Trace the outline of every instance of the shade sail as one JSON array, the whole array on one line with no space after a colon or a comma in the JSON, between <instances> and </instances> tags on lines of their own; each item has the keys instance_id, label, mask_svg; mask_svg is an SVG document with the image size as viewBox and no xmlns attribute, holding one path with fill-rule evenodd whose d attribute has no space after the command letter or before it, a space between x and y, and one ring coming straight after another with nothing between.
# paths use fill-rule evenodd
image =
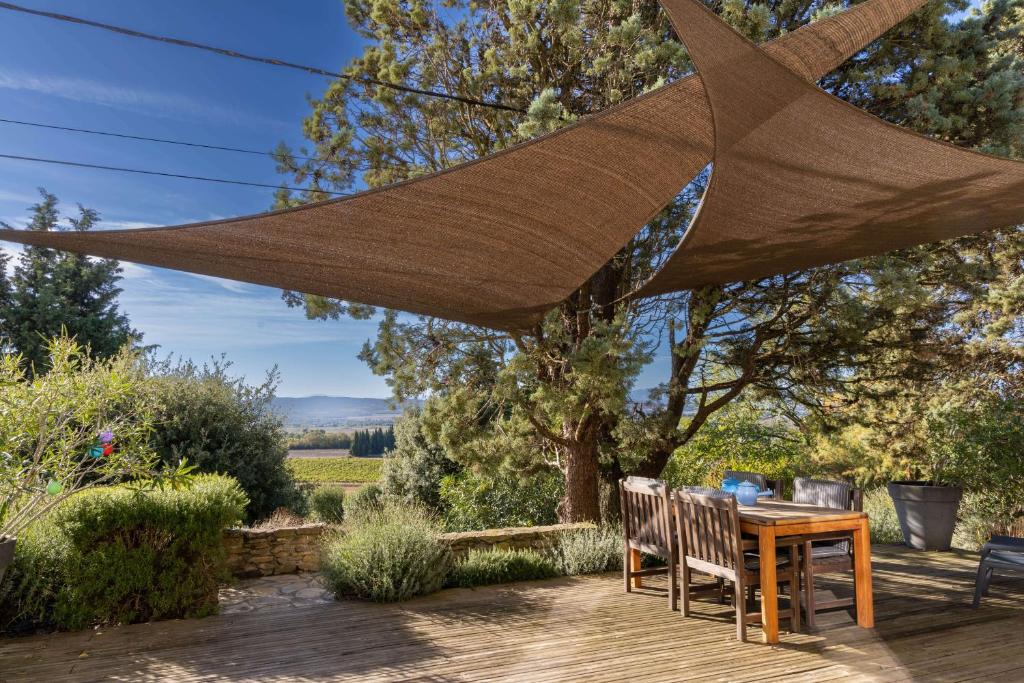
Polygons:
<instances>
[{"instance_id":1,"label":"shade sail","mask_svg":"<svg viewBox=\"0 0 1024 683\"><path fill-rule=\"evenodd\" d=\"M715 145L714 167L701 207L673 255L640 292L641 296L784 273L1024 222L1024 163L988 156L925 137L887 123L815 87L768 52L760 50L695 0L662 0L701 77L713 113Z\"/></svg>"},{"instance_id":2,"label":"shade sail","mask_svg":"<svg viewBox=\"0 0 1024 683\"><path fill-rule=\"evenodd\" d=\"M641 97L637 97L549 135L444 172L349 197L278 212L168 228L63 233L0 231L0 239L51 247L301 291L504 329L527 328L584 283L709 163L713 146L710 112L699 78L688 77ZM812 24L766 45L766 51L810 80L817 80L918 7L924 0L869 0L844 13Z\"/></svg>"}]
</instances>

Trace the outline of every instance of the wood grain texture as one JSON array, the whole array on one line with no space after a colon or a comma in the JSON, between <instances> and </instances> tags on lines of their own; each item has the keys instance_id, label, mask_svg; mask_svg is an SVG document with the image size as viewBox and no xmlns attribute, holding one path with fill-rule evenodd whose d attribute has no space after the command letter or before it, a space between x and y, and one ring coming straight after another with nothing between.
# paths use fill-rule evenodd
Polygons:
<instances>
[{"instance_id":1,"label":"wood grain texture","mask_svg":"<svg viewBox=\"0 0 1024 683\"><path fill-rule=\"evenodd\" d=\"M691 599L692 619L665 609L663 576L649 591L625 594L617 574L455 590L396 605L343 602L303 608L280 608L245 614L0 640L0 679L6 683L99 681L337 681L553 681L599 683L641 679L647 683L694 681L903 681L1024 680L1024 579L998 577L979 611L969 608L977 560L975 554L919 552L899 547L875 547L876 629L859 629L850 615L843 611L820 614L818 633L785 634L781 647L735 641L734 609L713 599ZM819 588L848 596L853 589L849 574L822 578Z\"/></svg>"}]
</instances>

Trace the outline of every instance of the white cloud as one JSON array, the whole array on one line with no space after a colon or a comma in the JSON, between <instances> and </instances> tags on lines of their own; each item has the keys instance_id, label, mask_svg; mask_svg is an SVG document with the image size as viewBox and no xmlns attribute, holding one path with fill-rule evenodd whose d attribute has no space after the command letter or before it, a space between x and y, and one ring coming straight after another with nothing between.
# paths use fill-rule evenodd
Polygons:
<instances>
[{"instance_id":1,"label":"white cloud","mask_svg":"<svg viewBox=\"0 0 1024 683\"><path fill-rule=\"evenodd\" d=\"M246 293L252 290L247 283L196 273L190 273L186 272L185 274L212 283L232 292L239 293Z\"/></svg>"},{"instance_id":2,"label":"white cloud","mask_svg":"<svg viewBox=\"0 0 1024 683\"><path fill-rule=\"evenodd\" d=\"M239 124L287 126L286 122L271 119L236 108L227 107L201 100L178 93L134 87L124 87L86 79L61 77L50 74L35 74L17 70L5 69L0 71L0 89L30 92L130 111L142 111L169 118L196 118L230 124Z\"/></svg>"}]
</instances>

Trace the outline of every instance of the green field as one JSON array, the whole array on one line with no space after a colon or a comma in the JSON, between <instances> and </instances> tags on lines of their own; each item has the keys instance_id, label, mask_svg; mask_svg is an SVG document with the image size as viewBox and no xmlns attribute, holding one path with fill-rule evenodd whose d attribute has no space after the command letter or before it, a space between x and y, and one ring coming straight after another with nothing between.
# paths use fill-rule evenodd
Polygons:
<instances>
[{"instance_id":1,"label":"green field","mask_svg":"<svg viewBox=\"0 0 1024 683\"><path fill-rule=\"evenodd\" d=\"M350 482L363 483L376 482L380 477L383 458L351 457L312 457L308 458L289 458L285 463L299 481L320 483L327 482Z\"/></svg>"}]
</instances>

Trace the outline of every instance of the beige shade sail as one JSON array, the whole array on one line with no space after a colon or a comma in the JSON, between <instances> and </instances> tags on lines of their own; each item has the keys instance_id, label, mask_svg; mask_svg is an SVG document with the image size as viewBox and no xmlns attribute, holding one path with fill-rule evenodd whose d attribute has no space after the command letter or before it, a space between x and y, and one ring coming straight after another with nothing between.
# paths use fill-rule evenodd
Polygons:
<instances>
[{"instance_id":1,"label":"beige shade sail","mask_svg":"<svg viewBox=\"0 0 1024 683\"><path fill-rule=\"evenodd\" d=\"M583 284L709 163L713 147L710 113L699 79L691 76L606 110L559 131L453 169L357 195L278 212L167 228L82 232L0 231L0 239L56 248L323 295L503 329L526 329ZM924 0L869 0L844 13L799 29L765 46L764 50L814 82L921 5Z\"/></svg>"},{"instance_id":2,"label":"beige shade sail","mask_svg":"<svg viewBox=\"0 0 1024 683\"><path fill-rule=\"evenodd\" d=\"M753 279L895 250L900 248L1024 223L1024 163L988 156L925 137L887 123L823 91L738 34L703 5L693 0L662 0L701 77L713 114L715 146L712 174L702 204L674 254L638 294L653 295L699 286Z\"/></svg>"}]
</instances>

